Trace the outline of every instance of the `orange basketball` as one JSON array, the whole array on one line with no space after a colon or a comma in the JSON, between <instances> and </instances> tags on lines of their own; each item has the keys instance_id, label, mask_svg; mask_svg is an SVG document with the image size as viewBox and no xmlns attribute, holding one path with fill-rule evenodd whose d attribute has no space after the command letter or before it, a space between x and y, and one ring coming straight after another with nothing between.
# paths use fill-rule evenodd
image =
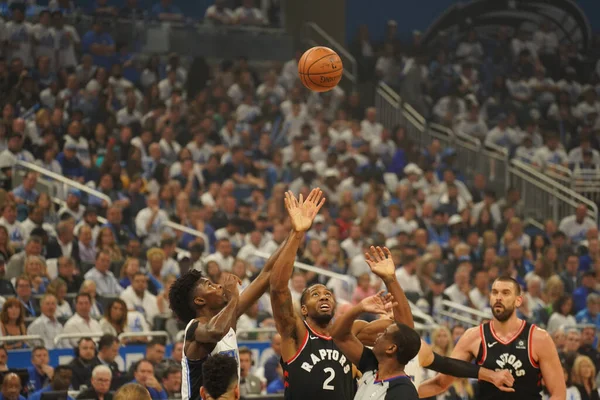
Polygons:
<instances>
[{"instance_id":1,"label":"orange basketball","mask_svg":"<svg viewBox=\"0 0 600 400\"><path fill-rule=\"evenodd\" d=\"M330 90L337 86L342 77L343 71L343 64L338 54L330 48L318 46L308 50L303 54L298 63L298 72L303 85L309 89L316 92L325 92Z\"/></svg>"}]
</instances>

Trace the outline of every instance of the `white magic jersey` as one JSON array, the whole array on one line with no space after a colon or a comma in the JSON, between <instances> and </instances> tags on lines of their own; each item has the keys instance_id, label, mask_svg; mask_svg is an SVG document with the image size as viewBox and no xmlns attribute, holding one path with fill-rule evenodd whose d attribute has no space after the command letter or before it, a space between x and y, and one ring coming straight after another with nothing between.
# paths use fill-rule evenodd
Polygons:
<instances>
[{"instance_id":1,"label":"white magic jersey","mask_svg":"<svg viewBox=\"0 0 600 400\"><path fill-rule=\"evenodd\" d=\"M189 360L184 352L182 359L182 383L181 392L183 400L191 400L200 399L199 389L202 385L202 365L205 360ZM240 376L239 352L236 334L233 328L230 328L229 332L218 342L209 356L220 354L224 354L235 358L238 366L238 380ZM184 338L187 336L187 331L190 326L196 320L191 320L186 327ZM184 350L185 348L185 338L184 340Z\"/></svg>"},{"instance_id":2,"label":"white magic jersey","mask_svg":"<svg viewBox=\"0 0 600 400\"><path fill-rule=\"evenodd\" d=\"M407 363L404 369L405 374L409 377L413 383L417 388L424 380L424 370L419 363L418 354Z\"/></svg>"}]
</instances>

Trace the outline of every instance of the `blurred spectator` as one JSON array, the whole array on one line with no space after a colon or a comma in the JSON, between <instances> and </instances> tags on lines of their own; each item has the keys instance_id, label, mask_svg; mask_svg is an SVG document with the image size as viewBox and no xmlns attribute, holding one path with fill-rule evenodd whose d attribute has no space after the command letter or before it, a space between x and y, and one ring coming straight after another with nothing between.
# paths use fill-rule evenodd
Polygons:
<instances>
[{"instance_id":1,"label":"blurred spectator","mask_svg":"<svg viewBox=\"0 0 600 400\"><path fill-rule=\"evenodd\" d=\"M2 399L9 400L26 400L26 398L21 395L22 387L21 379L17 374L13 373L8 373L4 375L2 382L2 386L0 392Z\"/></svg>"},{"instance_id":2,"label":"blurred spectator","mask_svg":"<svg viewBox=\"0 0 600 400\"><path fill-rule=\"evenodd\" d=\"M216 0L214 4L208 7L205 14L205 19L213 23L218 24L230 25L236 21L233 13L230 9L226 7L226 0Z\"/></svg>"},{"instance_id":3,"label":"blurred spectator","mask_svg":"<svg viewBox=\"0 0 600 400\"><path fill-rule=\"evenodd\" d=\"M139 361L135 364L134 371L134 379L131 383L139 383L146 387L150 393L152 399L158 399L165 400L167 399L167 395L163 388L157 380L154 375L154 369L152 363L144 359Z\"/></svg>"},{"instance_id":4,"label":"blurred spectator","mask_svg":"<svg viewBox=\"0 0 600 400\"><path fill-rule=\"evenodd\" d=\"M105 334L100 339L98 342L98 349L97 354L92 363L92 370L99 365L105 365L109 367L112 373L111 390L115 390L115 386L119 383L119 379L122 375L122 374L115 360L119 353L119 341L115 335Z\"/></svg>"},{"instance_id":5,"label":"blurred spectator","mask_svg":"<svg viewBox=\"0 0 600 400\"><path fill-rule=\"evenodd\" d=\"M81 386L88 385L92 376L92 364L95 357L96 349L96 345L92 338L85 338L85 337L78 340L78 344L75 350L76 358L71 361L70 366L73 372L71 384L73 389L77 390L81 390ZM110 378L107 385L110 386Z\"/></svg>"},{"instance_id":6,"label":"blurred spectator","mask_svg":"<svg viewBox=\"0 0 600 400\"><path fill-rule=\"evenodd\" d=\"M133 275L133 279L130 286L122 292L120 296L125 302L129 310L136 310L142 314L150 324L153 324L154 318L159 312L156 297L147 291L147 278L142 272L138 272Z\"/></svg>"},{"instance_id":7,"label":"blurred spectator","mask_svg":"<svg viewBox=\"0 0 600 400\"><path fill-rule=\"evenodd\" d=\"M180 366L170 366L162 375L161 381L163 388L166 393L168 398L178 398L181 394L181 390L182 372Z\"/></svg>"},{"instance_id":8,"label":"blurred spectator","mask_svg":"<svg viewBox=\"0 0 600 400\"><path fill-rule=\"evenodd\" d=\"M71 333L87 334L101 332L102 330L100 324L95 320L90 317L90 313L92 305L92 299L90 295L86 293L79 293L75 299L75 314L65 323L63 332L66 334ZM71 346L77 347L77 339L68 340Z\"/></svg>"},{"instance_id":9,"label":"blurred spectator","mask_svg":"<svg viewBox=\"0 0 600 400\"><path fill-rule=\"evenodd\" d=\"M242 25L266 25L268 22L260 9L254 7L254 0L242 0L242 5L236 9L233 13L233 17L235 22Z\"/></svg>"},{"instance_id":10,"label":"blurred spectator","mask_svg":"<svg viewBox=\"0 0 600 400\"><path fill-rule=\"evenodd\" d=\"M91 373L91 387L81 392L77 397L78 400L112 400L113 396L109 391L112 377L112 373L109 367L102 365L97 365Z\"/></svg>"},{"instance_id":11,"label":"blurred spectator","mask_svg":"<svg viewBox=\"0 0 600 400\"><path fill-rule=\"evenodd\" d=\"M259 395L262 390L262 384L259 378L251 374L251 370L254 363L252 359L252 353L250 349L243 347L239 348L240 360L240 395L244 397L250 395Z\"/></svg>"},{"instance_id":12,"label":"blurred spectator","mask_svg":"<svg viewBox=\"0 0 600 400\"><path fill-rule=\"evenodd\" d=\"M40 390L48 385L53 380L55 369L49 365L49 351L42 346L32 348L31 359L31 364L33 365L27 368L29 376L29 381L27 384L28 393L33 393Z\"/></svg>"},{"instance_id":13,"label":"blurred spectator","mask_svg":"<svg viewBox=\"0 0 600 400\"><path fill-rule=\"evenodd\" d=\"M34 320L27 328L27 335L38 335L42 337L46 349L52 349L60 346L56 346L54 340L56 336L62 334L63 330L62 324L56 319L55 315L57 307L57 300L55 296L51 294L45 294L40 301L41 307L41 315Z\"/></svg>"},{"instance_id":14,"label":"blurred spectator","mask_svg":"<svg viewBox=\"0 0 600 400\"><path fill-rule=\"evenodd\" d=\"M92 280L96 283L97 293L100 295L114 296L120 294L123 290L119 283L110 270L110 253L105 250L100 250L97 254L94 268L87 272L85 275L85 280Z\"/></svg>"},{"instance_id":15,"label":"blurred spectator","mask_svg":"<svg viewBox=\"0 0 600 400\"><path fill-rule=\"evenodd\" d=\"M159 0L159 3L155 4L152 8L151 13L153 17L162 21L175 21L183 19L183 14L181 10L176 6L172 4L172 0Z\"/></svg>"},{"instance_id":16,"label":"blurred spectator","mask_svg":"<svg viewBox=\"0 0 600 400\"><path fill-rule=\"evenodd\" d=\"M575 318L571 315L572 311L573 302L570 297L565 295L559 298L553 306L554 311L550 317L547 325L547 329L550 334L554 333L557 329L562 328L569 327L573 327L577 324Z\"/></svg>"},{"instance_id":17,"label":"blurred spectator","mask_svg":"<svg viewBox=\"0 0 600 400\"><path fill-rule=\"evenodd\" d=\"M28 399L40 400L43 394L44 393L52 391L67 391L71 385L71 381L73 372L69 366L59 365L54 371L51 381L50 385L46 386L39 390L29 395ZM67 395L67 400L74 400L73 398Z\"/></svg>"},{"instance_id":18,"label":"blurred spectator","mask_svg":"<svg viewBox=\"0 0 600 400\"><path fill-rule=\"evenodd\" d=\"M9 298L3 303L2 310L0 313L0 330L3 337L14 336L21 336L26 335L25 316L25 309L23 306L22 302L14 298ZM26 343L21 341L8 341L5 345L7 349L17 349L26 347ZM28 282L25 280L21 280L23 283Z\"/></svg>"}]
</instances>

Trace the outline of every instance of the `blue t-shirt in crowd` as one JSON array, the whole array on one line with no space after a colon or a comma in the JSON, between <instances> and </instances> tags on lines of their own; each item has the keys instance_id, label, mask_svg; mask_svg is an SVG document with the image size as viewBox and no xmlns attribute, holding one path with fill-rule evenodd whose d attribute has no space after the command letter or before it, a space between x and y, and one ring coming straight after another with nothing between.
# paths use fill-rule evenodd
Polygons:
<instances>
[{"instance_id":1,"label":"blue t-shirt in crowd","mask_svg":"<svg viewBox=\"0 0 600 400\"><path fill-rule=\"evenodd\" d=\"M46 375L41 375L34 366L32 366L27 368L29 376L29 384L30 390L34 391L38 391L44 387L50 380Z\"/></svg>"}]
</instances>

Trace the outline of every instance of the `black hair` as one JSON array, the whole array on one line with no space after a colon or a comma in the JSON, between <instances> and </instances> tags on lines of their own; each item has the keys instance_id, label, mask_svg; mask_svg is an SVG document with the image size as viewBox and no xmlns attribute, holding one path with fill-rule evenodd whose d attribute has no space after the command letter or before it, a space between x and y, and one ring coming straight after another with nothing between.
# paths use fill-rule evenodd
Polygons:
<instances>
[{"instance_id":1,"label":"black hair","mask_svg":"<svg viewBox=\"0 0 600 400\"><path fill-rule=\"evenodd\" d=\"M391 337L393 342L397 347L396 357L399 364L404 365L408 364L409 361L416 357L419 352L421 345L421 339L419 335L415 330L404 324L400 323L396 323L398 330L392 333Z\"/></svg>"},{"instance_id":2,"label":"black hair","mask_svg":"<svg viewBox=\"0 0 600 400\"><path fill-rule=\"evenodd\" d=\"M102 336L98 342L98 350L100 351L113 345L116 341L117 344L119 341L117 337L113 335L109 334L106 334Z\"/></svg>"},{"instance_id":3,"label":"black hair","mask_svg":"<svg viewBox=\"0 0 600 400\"><path fill-rule=\"evenodd\" d=\"M508 282L512 283L515 289L515 294L518 296L522 295L521 294L521 287L519 283L513 278L509 276L500 276L494 281L497 282Z\"/></svg>"},{"instance_id":4,"label":"black hair","mask_svg":"<svg viewBox=\"0 0 600 400\"><path fill-rule=\"evenodd\" d=\"M88 293L81 293L81 292L77 294L75 298L75 303L77 303L78 299L81 297L86 297L91 303L92 301L92 299L90 294Z\"/></svg>"},{"instance_id":5,"label":"black hair","mask_svg":"<svg viewBox=\"0 0 600 400\"><path fill-rule=\"evenodd\" d=\"M157 345L166 346L165 342L165 338L156 337L149 342L148 341L147 348L149 348L153 347Z\"/></svg>"},{"instance_id":6,"label":"black hair","mask_svg":"<svg viewBox=\"0 0 600 400\"><path fill-rule=\"evenodd\" d=\"M48 352L48 349L46 347L42 346L36 346L32 349L31 353L32 357L34 353L39 350L43 350L47 352Z\"/></svg>"},{"instance_id":7,"label":"black hair","mask_svg":"<svg viewBox=\"0 0 600 400\"><path fill-rule=\"evenodd\" d=\"M181 366L177 365L170 365L162 374L161 379L168 379L169 375L171 375L179 372L180 374L182 371L182 370Z\"/></svg>"},{"instance_id":8,"label":"black hair","mask_svg":"<svg viewBox=\"0 0 600 400\"><path fill-rule=\"evenodd\" d=\"M218 354L207 358L202 367L203 379L203 386L210 397L217 399L227 392L233 383L237 382L238 378L238 369L236 360L229 356Z\"/></svg>"},{"instance_id":9,"label":"black hair","mask_svg":"<svg viewBox=\"0 0 600 400\"><path fill-rule=\"evenodd\" d=\"M169 293L169 301L171 309L180 320L187 323L187 322L196 318L196 312L192 304L192 299L194 294L194 290L199 280L203 278L203 276L201 272L197 270L191 270L179 277L173 284Z\"/></svg>"},{"instance_id":10,"label":"black hair","mask_svg":"<svg viewBox=\"0 0 600 400\"><path fill-rule=\"evenodd\" d=\"M307 287L302 291L300 299L300 306L306 305L305 304L305 298L308 293L310 290L311 289L316 286L325 286L325 285L318 283L312 285Z\"/></svg>"},{"instance_id":11,"label":"black hair","mask_svg":"<svg viewBox=\"0 0 600 400\"><path fill-rule=\"evenodd\" d=\"M562 314L562 307L572 298L568 295L563 295L557 299L553 305L553 309L555 313L556 312L560 314ZM571 315L573 306L572 306L570 312L566 315Z\"/></svg>"}]
</instances>

